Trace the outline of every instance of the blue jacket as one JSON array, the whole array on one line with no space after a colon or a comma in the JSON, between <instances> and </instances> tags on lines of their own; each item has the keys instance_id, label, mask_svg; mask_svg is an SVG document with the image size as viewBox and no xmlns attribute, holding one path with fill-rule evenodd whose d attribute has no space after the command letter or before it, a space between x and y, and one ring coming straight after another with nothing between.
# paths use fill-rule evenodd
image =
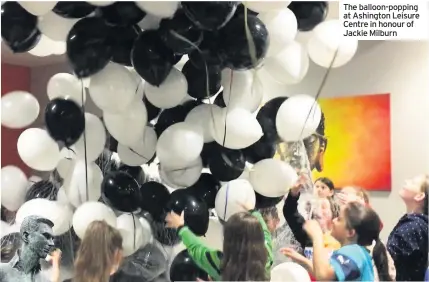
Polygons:
<instances>
[{"instance_id":1,"label":"blue jacket","mask_svg":"<svg viewBox=\"0 0 429 282\"><path fill-rule=\"evenodd\" d=\"M395 263L396 271L396 281L423 281L428 264L428 216L423 214L405 214L399 221L390 234L387 243L387 248L391 256Z\"/></svg>"}]
</instances>

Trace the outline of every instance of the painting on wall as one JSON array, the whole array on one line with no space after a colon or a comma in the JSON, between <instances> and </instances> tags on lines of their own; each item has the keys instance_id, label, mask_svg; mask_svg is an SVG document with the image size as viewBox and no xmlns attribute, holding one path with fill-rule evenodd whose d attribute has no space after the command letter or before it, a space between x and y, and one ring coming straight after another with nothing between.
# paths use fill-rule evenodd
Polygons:
<instances>
[{"instance_id":1,"label":"painting on wall","mask_svg":"<svg viewBox=\"0 0 429 282\"><path fill-rule=\"evenodd\" d=\"M304 140L312 172L312 178L327 177L333 180L335 186L339 188L350 185L359 186L371 191L391 191L391 153L390 130L390 94L378 94L376 95L363 95L333 98L320 98L319 103L324 114L324 121L314 135Z\"/></svg>"}]
</instances>

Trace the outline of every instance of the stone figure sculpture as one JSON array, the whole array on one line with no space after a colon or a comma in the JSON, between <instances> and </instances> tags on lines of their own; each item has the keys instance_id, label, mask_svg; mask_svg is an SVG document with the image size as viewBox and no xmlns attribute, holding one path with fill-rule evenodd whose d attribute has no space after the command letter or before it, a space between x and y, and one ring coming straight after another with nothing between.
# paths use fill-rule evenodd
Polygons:
<instances>
[{"instance_id":1,"label":"stone figure sculpture","mask_svg":"<svg viewBox=\"0 0 429 282\"><path fill-rule=\"evenodd\" d=\"M7 263L0 264L0 282L48 282L49 280L40 275L41 268L40 259L46 259L49 254L55 249L53 232L52 228L54 224L50 220L37 216L29 216L24 219L20 228L21 246L18 250L13 258Z\"/></svg>"}]
</instances>

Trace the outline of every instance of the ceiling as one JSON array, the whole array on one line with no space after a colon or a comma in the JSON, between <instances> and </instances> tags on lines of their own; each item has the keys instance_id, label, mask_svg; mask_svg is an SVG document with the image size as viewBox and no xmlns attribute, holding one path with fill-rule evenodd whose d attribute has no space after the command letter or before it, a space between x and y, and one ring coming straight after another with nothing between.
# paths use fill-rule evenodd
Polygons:
<instances>
[{"instance_id":1,"label":"ceiling","mask_svg":"<svg viewBox=\"0 0 429 282\"><path fill-rule=\"evenodd\" d=\"M1 61L4 63L31 67L35 67L54 64L66 62L66 55L53 55L45 57L40 57L34 56L28 53L14 54L2 41L1 46ZM329 10L328 14L327 19L338 19L339 9L339 2L333 1L329 3ZM310 31L305 33L300 33L297 39L301 42L305 41L311 35Z\"/></svg>"}]
</instances>

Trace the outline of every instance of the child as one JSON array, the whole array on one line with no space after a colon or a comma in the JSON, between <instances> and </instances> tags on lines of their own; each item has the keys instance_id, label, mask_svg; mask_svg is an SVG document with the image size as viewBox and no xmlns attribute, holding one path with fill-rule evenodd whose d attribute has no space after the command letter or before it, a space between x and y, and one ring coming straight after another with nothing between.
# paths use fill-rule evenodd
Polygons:
<instances>
[{"instance_id":1,"label":"child","mask_svg":"<svg viewBox=\"0 0 429 282\"><path fill-rule=\"evenodd\" d=\"M270 278L270 271L273 261L271 234L259 211L252 212L242 212L235 214L228 219L224 226L224 231L223 252L206 247L194 233L189 228L184 225L184 217L173 212L169 213L166 218L167 227L179 229L179 234L190 255L196 264L202 269L215 281L268 281Z\"/></svg>"},{"instance_id":2,"label":"child","mask_svg":"<svg viewBox=\"0 0 429 282\"><path fill-rule=\"evenodd\" d=\"M267 227L271 234L274 234L275 231L280 222L280 220L276 206L271 206L273 207L264 208L260 208L259 211L261 214L267 226Z\"/></svg>"},{"instance_id":3,"label":"child","mask_svg":"<svg viewBox=\"0 0 429 282\"><path fill-rule=\"evenodd\" d=\"M334 191L335 187L334 184L331 179L324 177L320 177L322 178L318 178L314 183L314 194L321 198L326 198L333 197L335 190Z\"/></svg>"},{"instance_id":4,"label":"child","mask_svg":"<svg viewBox=\"0 0 429 282\"><path fill-rule=\"evenodd\" d=\"M304 226L306 232L313 242L313 269L315 276L318 281L375 281L371 253L366 247L371 246L376 242L373 252L373 257L380 281L391 281L388 271L387 258L387 254L383 244L379 244L380 223L380 219L373 209L356 202L351 202L342 207L339 217L333 220L333 224L332 235L341 243L342 247L338 250L334 252L329 260L326 259L327 255L323 240L323 232L319 224L313 220L307 221Z\"/></svg>"},{"instance_id":5,"label":"child","mask_svg":"<svg viewBox=\"0 0 429 282\"><path fill-rule=\"evenodd\" d=\"M428 201L429 179L429 175L422 175L410 180L406 182L399 194L403 200L407 209L407 213L399 221L389 236L387 244L387 248L395 263L398 281L422 281L424 278L428 260Z\"/></svg>"}]
</instances>

